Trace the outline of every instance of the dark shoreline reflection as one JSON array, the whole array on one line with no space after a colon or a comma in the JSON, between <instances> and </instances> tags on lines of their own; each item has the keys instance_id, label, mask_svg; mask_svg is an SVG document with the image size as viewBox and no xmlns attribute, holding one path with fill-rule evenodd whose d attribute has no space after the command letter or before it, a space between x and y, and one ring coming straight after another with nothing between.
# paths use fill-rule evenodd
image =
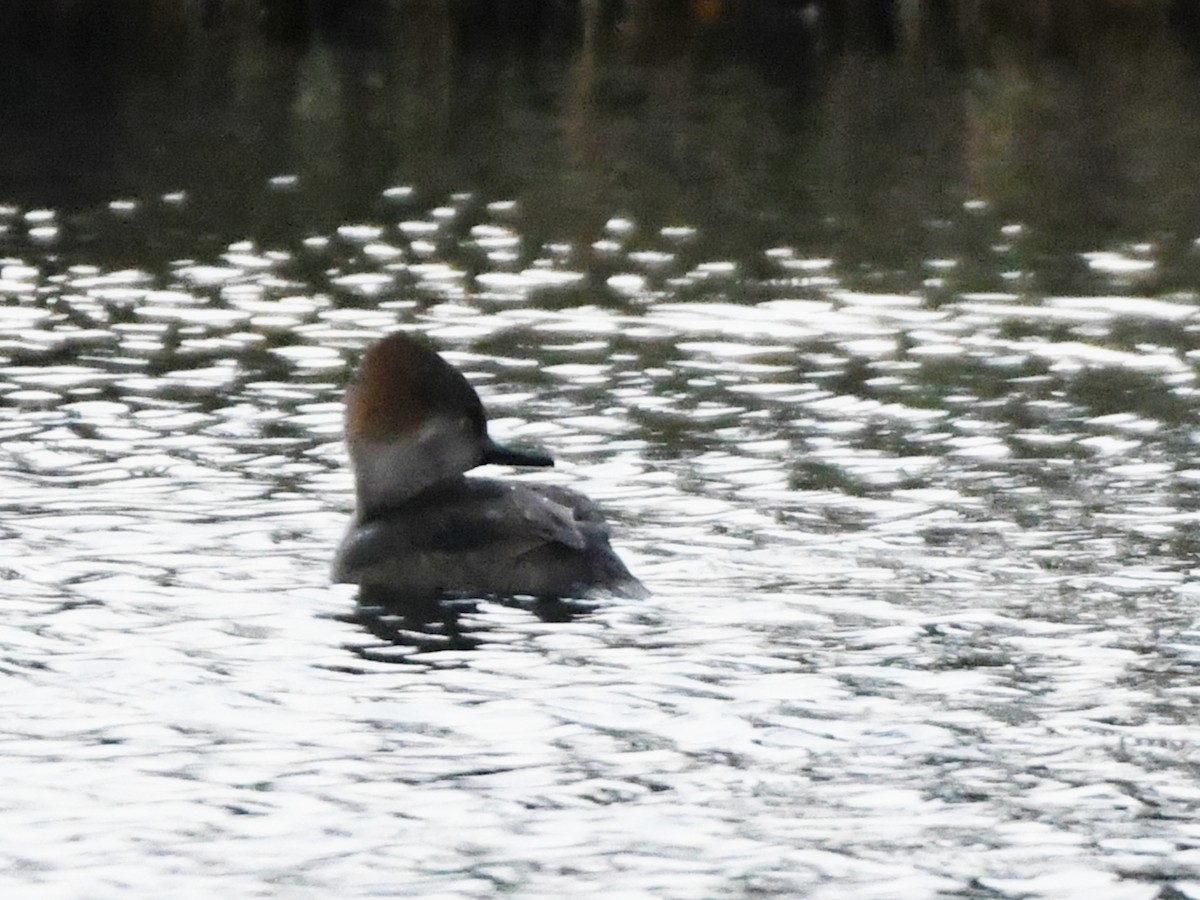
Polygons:
<instances>
[{"instance_id":1,"label":"dark shoreline reflection","mask_svg":"<svg viewBox=\"0 0 1200 900\"><path fill-rule=\"evenodd\" d=\"M540 239L593 239L614 212L644 223L694 225L711 256L749 257L778 242L822 248L845 259L897 265L940 250L937 225L972 197L988 199L1000 220L1024 222L1034 252L1094 248L1110 241L1171 234L1190 242L1200 229L1200 102L1190 19L1100 6L1079 22L1063 11L1042 22L1026 7L955 27L942 4L926 4L915 21L900 21L899 4L729 2L641 4L548 2L321 2L95 3L10 0L0 10L1 202L72 212L127 197L150 204L167 191L186 191L188 230L129 228L122 238L98 226L89 238L106 251L170 257L248 237L266 243L285 242L350 221L386 221L396 212L378 198L389 185L416 184L427 207L460 190L520 202L527 233ZM294 190L264 199L263 184L280 174L297 175Z\"/></svg>"}]
</instances>

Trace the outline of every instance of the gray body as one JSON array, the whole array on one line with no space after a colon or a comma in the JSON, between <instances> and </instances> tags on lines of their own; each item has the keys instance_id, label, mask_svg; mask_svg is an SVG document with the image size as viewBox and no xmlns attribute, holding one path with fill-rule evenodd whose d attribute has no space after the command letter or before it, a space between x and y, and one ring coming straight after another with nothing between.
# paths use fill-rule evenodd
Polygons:
<instances>
[{"instance_id":1,"label":"gray body","mask_svg":"<svg viewBox=\"0 0 1200 900\"><path fill-rule=\"evenodd\" d=\"M583 495L562 487L478 478L461 477L447 480L406 501L356 517L345 536L334 561L333 581L356 584L391 595L397 600L427 601L442 596L528 595L551 598L583 598L597 593L635 598L647 596L646 588L630 574L610 546L607 527L597 507Z\"/></svg>"}]
</instances>

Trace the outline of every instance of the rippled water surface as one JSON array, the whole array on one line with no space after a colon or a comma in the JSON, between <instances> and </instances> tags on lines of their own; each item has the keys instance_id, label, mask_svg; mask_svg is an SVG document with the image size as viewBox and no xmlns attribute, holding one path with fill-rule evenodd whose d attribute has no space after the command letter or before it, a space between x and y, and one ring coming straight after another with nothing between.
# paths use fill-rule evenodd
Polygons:
<instances>
[{"instance_id":1,"label":"rippled water surface","mask_svg":"<svg viewBox=\"0 0 1200 900\"><path fill-rule=\"evenodd\" d=\"M404 5L398 48L316 28L291 43L251 21L199 24L160 5L117 30L40 28L60 5L12 3L0 19L44 38L0 44L22 64L0 66L0 97L14 112L0 145L0 891L16 898L202 897L1047 898L1200 898L1200 465L1200 264L1194 71L1176 46L1146 42L1142 58L1082 53L1100 72L1013 62L964 72L909 55L835 54L831 33L775 4L751 37L807 47L792 64L720 37L722 3L691 4L694 27L658 41L648 4L581 4L592 20L516 28L456 19L468 4ZM427 622L357 605L352 587L329 585L329 563L354 501L341 434L341 394L365 346L399 326L420 332L479 388L499 438L547 448L558 468L498 475L568 485L598 500L612 519L617 549L653 596L592 605L457 600Z\"/></svg>"},{"instance_id":2,"label":"rippled water surface","mask_svg":"<svg viewBox=\"0 0 1200 900\"><path fill-rule=\"evenodd\" d=\"M405 199L392 217L274 248L239 242L215 259L175 261L159 273L72 263L47 248L65 226L52 211L4 210L12 254L0 270L4 628L5 880L36 896L110 896L210 886L236 895L621 896L1165 896L1200 891L1196 717L1198 664L1195 296L1138 296L1128 288L1156 264L1150 247L1090 259L1110 292L1086 297L955 291L952 261L916 290L881 294L848 287L836 263L778 246L749 261L689 260L690 231L612 220L599 242L530 244L511 205L457 195L431 211ZM484 602L429 626L357 609L350 589L327 585L328 562L353 498L339 434L340 395L353 361L372 338L402 324L420 330L478 385L502 435L543 444L561 460L558 470L517 476L568 483L602 501L615 521L620 551L655 593L649 600L556 611Z\"/></svg>"}]
</instances>

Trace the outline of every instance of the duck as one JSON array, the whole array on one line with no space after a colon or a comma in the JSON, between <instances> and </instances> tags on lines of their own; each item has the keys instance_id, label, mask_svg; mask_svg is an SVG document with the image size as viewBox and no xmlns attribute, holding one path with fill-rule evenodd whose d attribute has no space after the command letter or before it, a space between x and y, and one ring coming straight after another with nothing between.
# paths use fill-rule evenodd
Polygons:
<instances>
[{"instance_id":1,"label":"duck","mask_svg":"<svg viewBox=\"0 0 1200 900\"><path fill-rule=\"evenodd\" d=\"M541 468L555 465L544 452L504 446L489 436L485 408L475 388L433 348L407 331L396 331L369 346L345 395L345 438L354 478L356 509L332 563L333 582L360 585L360 596L382 597L392 604L427 604L449 597L530 597L548 600L647 597L648 591L611 548L609 527L600 508L582 493L557 485L466 475L483 464Z\"/></svg>"}]
</instances>

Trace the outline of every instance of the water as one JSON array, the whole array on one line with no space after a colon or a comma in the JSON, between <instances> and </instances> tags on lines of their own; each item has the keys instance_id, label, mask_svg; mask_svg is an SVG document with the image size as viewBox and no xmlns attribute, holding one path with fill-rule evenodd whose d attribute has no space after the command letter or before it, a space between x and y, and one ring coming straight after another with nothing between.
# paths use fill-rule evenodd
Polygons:
<instances>
[{"instance_id":1,"label":"water","mask_svg":"<svg viewBox=\"0 0 1200 900\"><path fill-rule=\"evenodd\" d=\"M1139 232L1137 218L1052 236L991 203L921 196L862 233L810 211L724 234L752 203L681 215L693 193L671 202L597 190L564 216L573 192L379 179L374 161L353 192L310 206L321 178L302 166L244 183L237 215L204 186L161 190L152 173L140 187L70 204L13 197L0 215L0 573L3 577L0 880L12 896L87 898L134 895L521 897L1170 897L1200 895L1197 572L1197 228ZM340 399L354 361L372 338L398 325L415 326L480 388L498 436L547 447L559 468L512 475L583 490L610 513L620 554L655 593L646 601L546 607L523 601L463 603L425 624L356 607L352 587L328 585L328 565L353 501L340 434Z\"/></svg>"}]
</instances>

